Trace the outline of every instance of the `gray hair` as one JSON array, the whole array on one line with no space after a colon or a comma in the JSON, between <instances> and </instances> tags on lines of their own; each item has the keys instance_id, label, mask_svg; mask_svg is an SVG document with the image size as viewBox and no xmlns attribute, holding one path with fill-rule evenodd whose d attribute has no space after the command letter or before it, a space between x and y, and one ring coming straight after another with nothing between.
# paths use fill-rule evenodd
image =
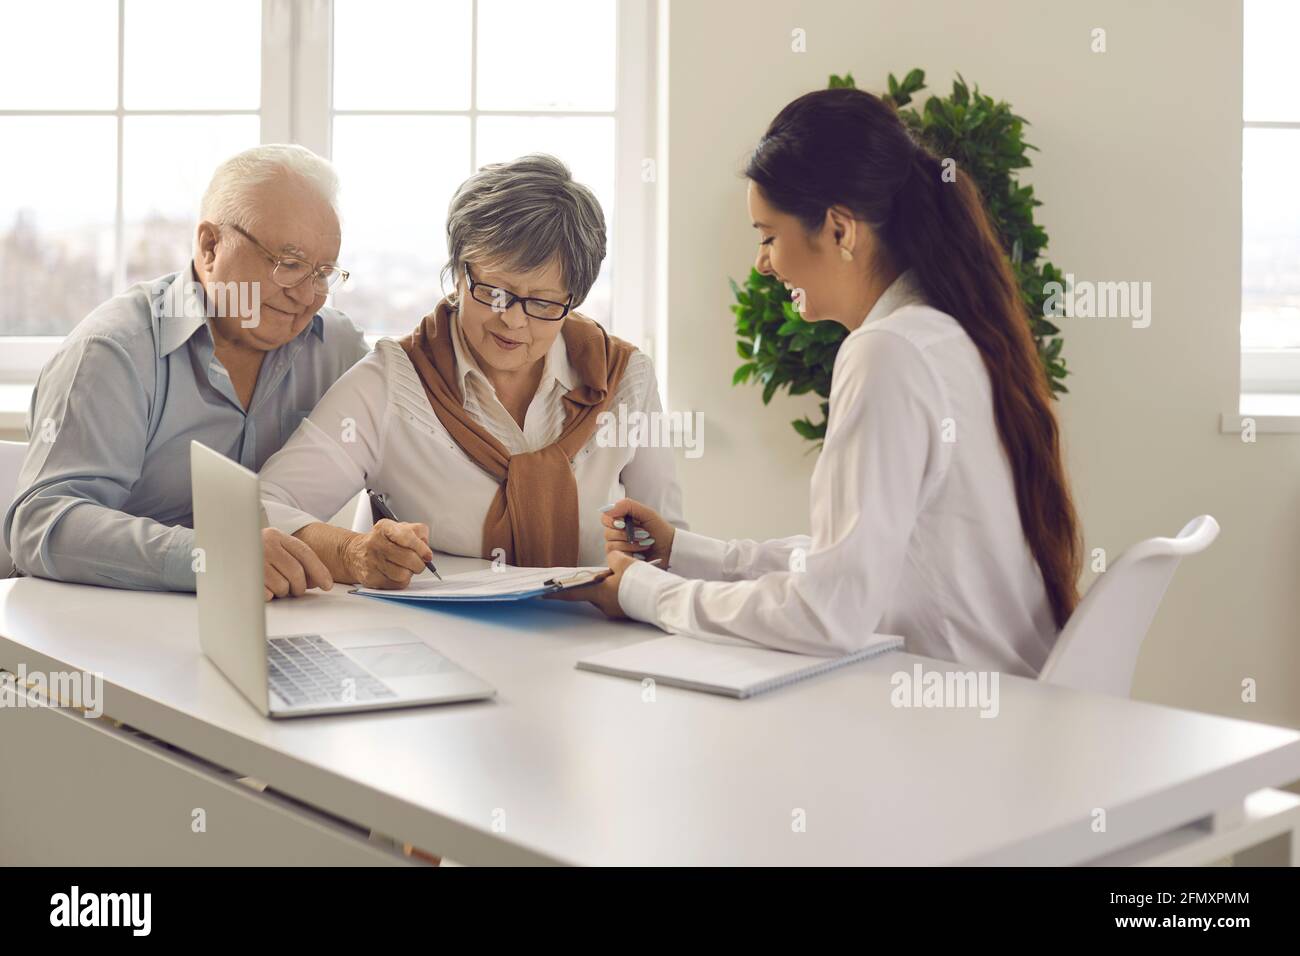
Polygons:
<instances>
[{"instance_id":1,"label":"gray hair","mask_svg":"<svg viewBox=\"0 0 1300 956\"><path fill-rule=\"evenodd\" d=\"M200 220L219 224L232 223L248 229L254 226L255 207L253 193L260 186L286 175L298 178L320 195L337 216L339 184L337 173L329 162L305 147L293 144L265 144L248 149L229 158L218 166L203 196L200 208Z\"/></svg>"},{"instance_id":2,"label":"gray hair","mask_svg":"<svg viewBox=\"0 0 1300 956\"><path fill-rule=\"evenodd\" d=\"M461 185L450 203L446 226L449 260L442 272L444 285L449 279L454 289L468 261L498 264L511 270L525 272L545 265L558 255L563 276L576 306L583 301L595 282L606 253L606 227L601 207L589 188L573 180L567 165L551 155L536 153L508 162L484 166Z\"/></svg>"}]
</instances>

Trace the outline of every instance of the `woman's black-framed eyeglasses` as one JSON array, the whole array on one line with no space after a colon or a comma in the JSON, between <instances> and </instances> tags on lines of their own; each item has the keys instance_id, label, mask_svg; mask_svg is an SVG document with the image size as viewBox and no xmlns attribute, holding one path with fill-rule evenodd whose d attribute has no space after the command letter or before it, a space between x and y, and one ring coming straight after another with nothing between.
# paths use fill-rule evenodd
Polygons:
<instances>
[{"instance_id":1,"label":"woman's black-framed eyeglasses","mask_svg":"<svg viewBox=\"0 0 1300 956\"><path fill-rule=\"evenodd\" d=\"M490 306L496 311L505 312L517 302L521 303L524 313L530 317L547 321L557 321L566 317L572 308L573 294L569 295L567 302L562 303L540 298L519 296L505 289L474 280L467 265L465 273L470 295L479 303Z\"/></svg>"}]
</instances>

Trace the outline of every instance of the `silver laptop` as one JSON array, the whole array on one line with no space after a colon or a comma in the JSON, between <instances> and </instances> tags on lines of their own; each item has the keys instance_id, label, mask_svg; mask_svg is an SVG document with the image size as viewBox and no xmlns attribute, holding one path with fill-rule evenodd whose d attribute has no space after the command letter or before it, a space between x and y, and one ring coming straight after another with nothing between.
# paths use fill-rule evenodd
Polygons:
<instances>
[{"instance_id":1,"label":"silver laptop","mask_svg":"<svg viewBox=\"0 0 1300 956\"><path fill-rule=\"evenodd\" d=\"M390 628L267 636L263 580L262 519L258 479L255 474L196 441L190 444L196 548L202 549L204 568L197 576L200 642L203 652L261 713L274 717L304 716L475 700L494 696L495 688L456 665L406 629Z\"/></svg>"}]
</instances>

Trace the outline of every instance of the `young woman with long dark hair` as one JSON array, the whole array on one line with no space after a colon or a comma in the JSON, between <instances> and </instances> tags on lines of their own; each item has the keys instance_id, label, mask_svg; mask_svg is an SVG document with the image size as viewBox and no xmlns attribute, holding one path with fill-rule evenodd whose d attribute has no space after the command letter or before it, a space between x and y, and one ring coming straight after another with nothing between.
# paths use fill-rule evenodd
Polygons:
<instances>
[{"instance_id":1,"label":"young woman with long dark hair","mask_svg":"<svg viewBox=\"0 0 1300 956\"><path fill-rule=\"evenodd\" d=\"M747 166L749 212L760 237L756 268L794 288L805 321L837 321L849 328L833 370L828 429L811 484L812 535L769 541L722 541L676 529L638 501L618 501L604 516L611 576L587 593L604 611L654 623L666 630L753 641L777 648L824 655L852 651L875 632L903 635L908 651L1017 674L1037 675L1076 602L1081 547L1047 380L1037 356L1018 286L974 184L960 168L945 178L943 162L916 143L890 106L862 90L838 89L808 93L783 108L762 137ZM629 515L646 535L628 545L623 528ZM632 559L636 554L658 560L667 570Z\"/></svg>"}]
</instances>

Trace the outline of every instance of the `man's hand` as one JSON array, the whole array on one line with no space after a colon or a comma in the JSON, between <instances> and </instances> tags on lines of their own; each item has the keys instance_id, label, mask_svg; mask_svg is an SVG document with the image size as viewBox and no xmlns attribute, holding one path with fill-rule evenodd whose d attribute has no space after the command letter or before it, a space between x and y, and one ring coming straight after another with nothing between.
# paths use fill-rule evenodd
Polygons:
<instances>
[{"instance_id":1,"label":"man's hand","mask_svg":"<svg viewBox=\"0 0 1300 956\"><path fill-rule=\"evenodd\" d=\"M333 580L326 566L307 544L274 528L262 529L262 537L264 557L264 599L269 602L273 597L302 596L309 588L318 587L326 591L332 588Z\"/></svg>"},{"instance_id":2,"label":"man's hand","mask_svg":"<svg viewBox=\"0 0 1300 956\"><path fill-rule=\"evenodd\" d=\"M429 530L424 524L399 522L381 518L368 533L354 535L343 547L342 561L353 581L367 587L386 589L401 589L407 586L412 576L425 570L425 562L432 560L433 553L428 544Z\"/></svg>"}]
</instances>

